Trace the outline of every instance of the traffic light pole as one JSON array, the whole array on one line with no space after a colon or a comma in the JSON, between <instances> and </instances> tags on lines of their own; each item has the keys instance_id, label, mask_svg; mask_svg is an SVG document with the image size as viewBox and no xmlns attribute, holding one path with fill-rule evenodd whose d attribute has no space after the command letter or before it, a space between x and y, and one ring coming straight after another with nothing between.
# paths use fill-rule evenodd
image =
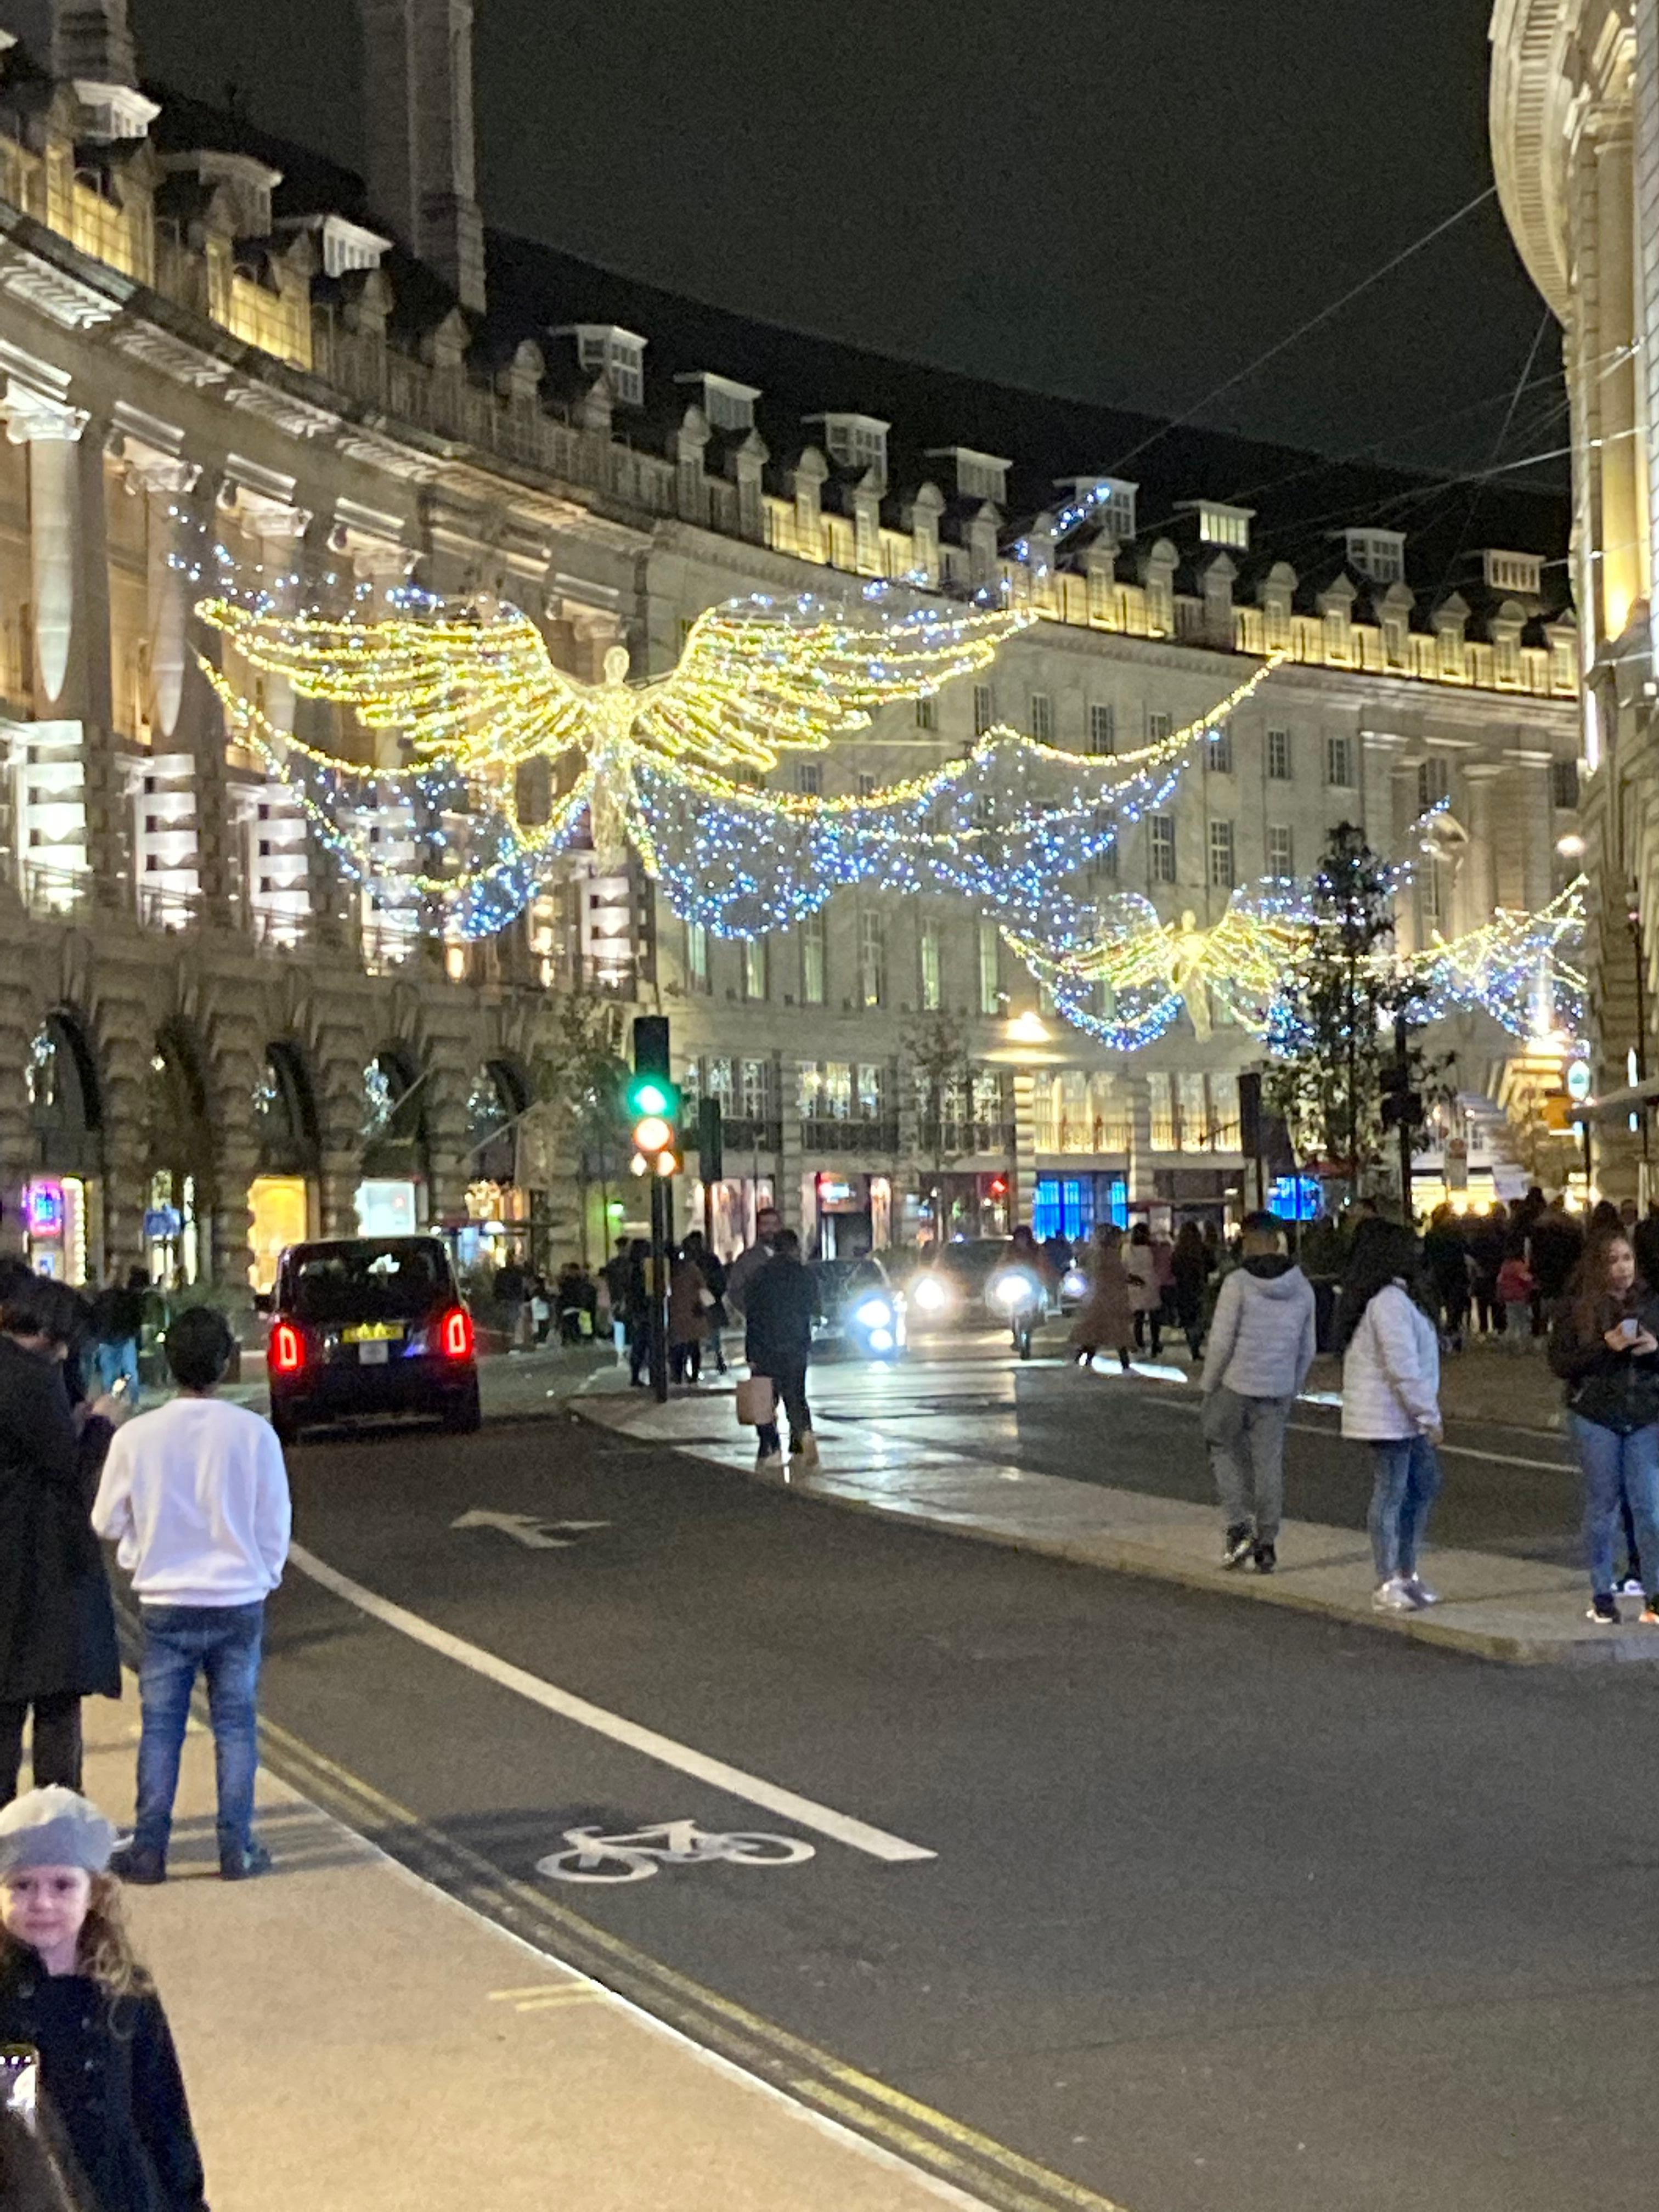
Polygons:
<instances>
[{"instance_id":1,"label":"traffic light pole","mask_svg":"<svg viewBox=\"0 0 1659 2212\"><path fill-rule=\"evenodd\" d=\"M657 1402L665 1402L668 1396L668 1367L666 1336L667 1257L672 1238L672 1184L666 1177L653 1176L651 1182L651 1209L650 1304L648 1354L651 1386Z\"/></svg>"}]
</instances>

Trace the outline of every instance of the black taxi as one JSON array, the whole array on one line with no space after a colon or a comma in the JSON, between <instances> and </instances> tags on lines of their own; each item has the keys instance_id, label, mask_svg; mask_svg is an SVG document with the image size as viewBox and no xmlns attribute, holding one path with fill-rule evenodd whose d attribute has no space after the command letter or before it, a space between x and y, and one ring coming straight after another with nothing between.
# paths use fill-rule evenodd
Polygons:
<instances>
[{"instance_id":1,"label":"black taxi","mask_svg":"<svg viewBox=\"0 0 1659 2212\"><path fill-rule=\"evenodd\" d=\"M417 1236L356 1237L291 1246L281 1256L271 1299L267 1364L271 1423L285 1444L307 1425L382 1414L434 1414L451 1431L475 1431L481 1419L474 1328L445 1245L437 1237Z\"/></svg>"}]
</instances>

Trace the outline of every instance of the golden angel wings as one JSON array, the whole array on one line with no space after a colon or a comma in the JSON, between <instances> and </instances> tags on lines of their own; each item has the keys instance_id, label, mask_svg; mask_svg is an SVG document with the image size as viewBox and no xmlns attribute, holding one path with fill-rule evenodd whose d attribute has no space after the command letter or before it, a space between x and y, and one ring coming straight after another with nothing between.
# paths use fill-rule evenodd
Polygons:
<instances>
[{"instance_id":1,"label":"golden angel wings","mask_svg":"<svg viewBox=\"0 0 1659 2212\"><path fill-rule=\"evenodd\" d=\"M892 700L929 694L953 678L984 668L1006 639L1030 618L1008 608L858 608L845 615L803 602L740 601L708 610L690 626L678 664L666 676L632 686L626 650L614 647L605 656L604 682L591 685L556 669L535 623L514 611L356 621L277 612L222 596L200 601L196 611L253 669L287 682L297 695L349 708L367 730L403 732L418 764L446 763L469 775L501 778L533 757L637 754L669 768L676 763L744 775L771 770L782 750L817 747L866 726L874 710Z\"/></svg>"}]
</instances>

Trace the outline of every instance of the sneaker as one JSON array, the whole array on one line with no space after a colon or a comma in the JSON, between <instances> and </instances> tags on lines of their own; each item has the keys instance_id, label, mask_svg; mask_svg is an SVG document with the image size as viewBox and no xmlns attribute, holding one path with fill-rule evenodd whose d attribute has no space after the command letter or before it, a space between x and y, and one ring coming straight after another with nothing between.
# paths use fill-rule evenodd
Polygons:
<instances>
[{"instance_id":1,"label":"sneaker","mask_svg":"<svg viewBox=\"0 0 1659 2212\"><path fill-rule=\"evenodd\" d=\"M1584 1616L1588 1620L1600 1625L1616 1626L1620 1624L1621 1617L1615 1595L1594 1595Z\"/></svg>"},{"instance_id":2,"label":"sneaker","mask_svg":"<svg viewBox=\"0 0 1659 2212\"><path fill-rule=\"evenodd\" d=\"M253 1878L269 1873L273 1869L274 1861L269 1849L258 1840L254 1840L240 1851L222 1852L220 1861L220 1877L229 1881Z\"/></svg>"},{"instance_id":3,"label":"sneaker","mask_svg":"<svg viewBox=\"0 0 1659 2212\"><path fill-rule=\"evenodd\" d=\"M820 1462L820 1454L816 1437L812 1431L805 1431L799 1437L791 1439L791 1459L806 1467L817 1467Z\"/></svg>"},{"instance_id":4,"label":"sneaker","mask_svg":"<svg viewBox=\"0 0 1659 2212\"><path fill-rule=\"evenodd\" d=\"M1405 1586L1413 1605L1420 1609L1431 1607L1439 1602L1438 1594L1426 1586L1417 1575L1413 1574L1403 1578Z\"/></svg>"},{"instance_id":5,"label":"sneaker","mask_svg":"<svg viewBox=\"0 0 1659 2212\"><path fill-rule=\"evenodd\" d=\"M1224 1568L1232 1569L1241 1566L1250 1558L1254 1547L1254 1533L1249 1522L1231 1525L1225 1533L1222 1563Z\"/></svg>"},{"instance_id":6,"label":"sneaker","mask_svg":"<svg viewBox=\"0 0 1659 2212\"><path fill-rule=\"evenodd\" d=\"M1644 1596L1645 1593L1642 1581L1637 1573L1627 1573L1615 1588L1620 1594L1632 1596Z\"/></svg>"},{"instance_id":7,"label":"sneaker","mask_svg":"<svg viewBox=\"0 0 1659 2212\"><path fill-rule=\"evenodd\" d=\"M1380 1612L1402 1613L1418 1610L1405 1579L1396 1577L1385 1581L1375 1589L1372 1600L1373 1609Z\"/></svg>"},{"instance_id":8,"label":"sneaker","mask_svg":"<svg viewBox=\"0 0 1659 2212\"><path fill-rule=\"evenodd\" d=\"M785 1464L781 1449L761 1453L757 1461L757 1472L763 1474L781 1469Z\"/></svg>"},{"instance_id":9,"label":"sneaker","mask_svg":"<svg viewBox=\"0 0 1659 2212\"><path fill-rule=\"evenodd\" d=\"M1651 1595L1647 1598L1642 1612L1638 1617L1641 1625L1659 1626L1659 1595Z\"/></svg>"},{"instance_id":10,"label":"sneaker","mask_svg":"<svg viewBox=\"0 0 1659 2212\"><path fill-rule=\"evenodd\" d=\"M1260 1574L1271 1574L1276 1570L1276 1548L1274 1543L1258 1541L1255 1547L1253 1554L1255 1567Z\"/></svg>"},{"instance_id":11,"label":"sneaker","mask_svg":"<svg viewBox=\"0 0 1659 2212\"><path fill-rule=\"evenodd\" d=\"M128 1843L112 1850L107 1869L125 1884L135 1886L160 1886L167 1880L165 1858L161 1854L139 1847L134 1843Z\"/></svg>"}]
</instances>

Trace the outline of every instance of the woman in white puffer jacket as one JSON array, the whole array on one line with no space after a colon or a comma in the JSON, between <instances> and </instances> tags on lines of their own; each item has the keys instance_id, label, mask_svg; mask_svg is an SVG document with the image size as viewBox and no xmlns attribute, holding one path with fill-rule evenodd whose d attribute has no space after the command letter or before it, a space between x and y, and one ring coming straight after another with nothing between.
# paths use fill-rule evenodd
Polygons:
<instances>
[{"instance_id":1,"label":"woman in white puffer jacket","mask_svg":"<svg viewBox=\"0 0 1659 2212\"><path fill-rule=\"evenodd\" d=\"M1418 1239L1404 1224L1379 1221L1366 1225L1356 1246L1341 1296L1337 1321L1337 1349L1343 1358L1342 1434L1370 1444L1375 1482L1368 1521L1377 1581L1372 1603L1380 1611L1406 1613L1432 1604L1437 1598L1418 1576L1418 1553L1442 1478L1437 1449L1443 1433L1438 1397L1440 1364L1437 1328L1412 1293L1421 1271Z\"/></svg>"}]
</instances>

